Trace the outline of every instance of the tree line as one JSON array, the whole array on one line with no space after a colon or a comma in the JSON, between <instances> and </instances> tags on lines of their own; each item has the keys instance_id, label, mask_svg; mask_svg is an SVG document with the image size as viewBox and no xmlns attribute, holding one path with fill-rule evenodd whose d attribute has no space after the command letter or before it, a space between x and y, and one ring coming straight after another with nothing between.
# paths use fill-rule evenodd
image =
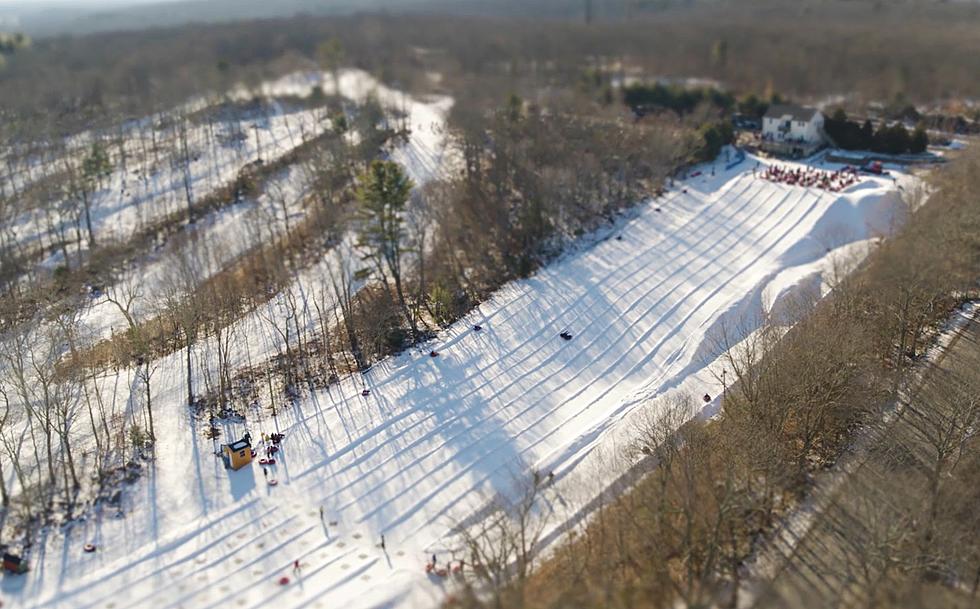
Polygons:
<instances>
[{"instance_id":1,"label":"tree line","mask_svg":"<svg viewBox=\"0 0 980 609\"><path fill-rule=\"evenodd\" d=\"M655 109L668 109L680 115L689 113L702 104L707 104L723 112L728 112L735 104L735 98L731 93L720 90L714 87L688 87L680 85L670 85L659 83L651 84L634 83L625 87L623 91L623 101L639 115Z\"/></svg>"},{"instance_id":2,"label":"tree line","mask_svg":"<svg viewBox=\"0 0 980 609\"><path fill-rule=\"evenodd\" d=\"M176 104L202 88L225 90L232 82L254 82L304 65L324 40L337 39L357 65L404 89L429 84L425 73L432 68L444 75L446 87L465 86L467 76L577 73L597 57L619 63L648 77L713 77L745 91L780 91L799 98L855 92L863 101L892 100L899 92L911 101L925 101L936 91L946 97L976 97L977 45L975 6L903 6L901 11L876 9L867 3L833 1L726 5L690 8L635 16L629 20L592 23L550 22L544 29L536 19L507 18L488 28L486 19L459 16L369 15L294 18L41 40L19 54L0 76L0 105L18 117L5 128L28 133L45 114L63 116L82 125L98 122L107 111L120 117L138 116Z\"/></svg>"},{"instance_id":3,"label":"tree line","mask_svg":"<svg viewBox=\"0 0 980 609\"><path fill-rule=\"evenodd\" d=\"M919 125L910 133L904 124L898 122L890 124L886 121L881 121L876 130L869 119L861 123L849 120L843 109L838 108L831 116L825 118L824 129L838 147L848 150L868 150L887 154L921 153L926 151L929 141L925 128Z\"/></svg>"}]
</instances>

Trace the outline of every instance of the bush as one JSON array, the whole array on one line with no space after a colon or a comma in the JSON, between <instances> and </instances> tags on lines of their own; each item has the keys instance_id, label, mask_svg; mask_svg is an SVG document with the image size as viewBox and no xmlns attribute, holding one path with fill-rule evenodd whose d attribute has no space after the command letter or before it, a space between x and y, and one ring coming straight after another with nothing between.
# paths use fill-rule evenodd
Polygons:
<instances>
[{"instance_id":1,"label":"bush","mask_svg":"<svg viewBox=\"0 0 980 609\"><path fill-rule=\"evenodd\" d=\"M451 291L441 284L436 284L431 288L428 299L432 313L437 323L441 326L445 327L452 323L456 318L453 299Z\"/></svg>"},{"instance_id":2,"label":"bush","mask_svg":"<svg viewBox=\"0 0 980 609\"><path fill-rule=\"evenodd\" d=\"M148 445L150 440L149 434L141 429L140 426L134 424L130 427L128 432L131 445L137 451L142 449Z\"/></svg>"},{"instance_id":3,"label":"bush","mask_svg":"<svg viewBox=\"0 0 980 609\"><path fill-rule=\"evenodd\" d=\"M54 269L53 274L53 278L59 287L63 287L64 283L70 275L70 270L67 265L59 265Z\"/></svg>"},{"instance_id":4,"label":"bush","mask_svg":"<svg viewBox=\"0 0 980 609\"><path fill-rule=\"evenodd\" d=\"M705 124L698 130L703 140L702 146L695 154L695 160L703 162L711 161L718 156L723 146L732 142L734 137L734 132L731 123L727 121Z\"/></svg>"}]
</instances>

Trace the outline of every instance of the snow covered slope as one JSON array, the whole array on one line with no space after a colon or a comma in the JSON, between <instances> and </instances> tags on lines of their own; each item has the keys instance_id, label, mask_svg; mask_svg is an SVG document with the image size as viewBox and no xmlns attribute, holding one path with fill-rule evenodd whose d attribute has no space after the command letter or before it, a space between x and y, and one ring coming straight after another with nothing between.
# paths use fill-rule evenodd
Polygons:
<instances>
[{"instance_id":1,"label":"snow covered slope","mask_svg":"<svg viewBox=\"0 0 980 609\"><path fill-rule=\"evenodd\" d=\"M560 493L570 471L584 471L601 451L628 438L631 419L663 393L683 389L717 393L706 368L715 358L712 335L717 327L763 307L765 294L782 294L821 273L820 261L842 247L852 247L891 228L900 199L890 179L870 178L840 194L773 183L752 177L753 159L730 171L686 181L660 199L643 203L619 223L591 236L589 243L531 278L509 285L421 352L410 352L381 363L363 377L344 381L250 429L253 437L279 430L287 434L278 463L267 471L279 486L266 485L261 466L226 472L182 404L181 354L162 362L157 383L158 459L154 469L126 494L123 519L102 515L49 534L32 558L35 569L23 578L5 578L0 596L9 606L85 609L262 607L274 602L276 607L432 607L445 593L443 580L429 580L422 567L434 551L445 562L448 529L480 508L489 496L512 488L514 475L554 471ZM589 497L568 494L569 512ZM83 554L82 544L96 543L96 553ZM558 338L563 329L575 335L570 342ZM298 576L291 571L294 560L302 562ZM242 432L229 425L224 438ZM383 533L387 549L376 547Z\"/></svg>"}]
</instances>

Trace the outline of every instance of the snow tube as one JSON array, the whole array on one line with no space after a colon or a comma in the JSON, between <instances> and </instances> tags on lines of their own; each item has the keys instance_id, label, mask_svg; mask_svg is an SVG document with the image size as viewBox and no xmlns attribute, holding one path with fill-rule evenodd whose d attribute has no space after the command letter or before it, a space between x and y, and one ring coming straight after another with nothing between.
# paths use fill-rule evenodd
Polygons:
<instances>
[{"instance_id":1,"label":"snow tube","mask_svg":"<svg viewBox=\"0 0 980 609\"><path fill-rule=\"evenodd\" d=\"M706 403L712 402L711 401L711 397L710 395L706 393L703 397L703 401Z\"/></svg>"},{"instance_id":2,"label":"snow tube","mask_svg":"<svg viewBox=\"0 0 980 609\"><path fill-rule=\"evenodd\" d=\"M361 395L365 397L369 395L371 393L369 389L364 389L363 391L362 389Z\"/></svg>"},{"instance_id":3,"label":"snow tube","mask_svg":"<svg viewBox=\"0 0 980 609\"><path fill-rule=\"evenodd\" d=\"M431 350L429 355L434 358L439 356L439 354L437 351L433 350Z\"/></svg>"},{"instance_id":4,"label":"snow tube","mask_svg":"<svg viewBox=\"0 0 980 609\"><path fill-rule=\"evenodd\" d=\"M273 458L269 458L269 459L264 458L259 460L259 464L262 465L275 465L277 461Z\"/></svg>"},{"instance_id":5,"label":"snow tube","mask_svg":"<svg viewBox=\"0 0 980 609\"><path fill-rule=\"evenodd\" d=\"M279 578L278 583L279 585L284 586L288 585L290 583L290 579L287 576L283 576Z\"/></svg>"},{"instance_id":6,"label":"snow tube","mask_svg":"<svg viewBox=\"0 0 980 609\"><path fill-rule=\"evenodd\" d=\"M90 543L88 543L83 546L83 551L87 553L91 553L95 551L96 550L96 546Z\"/></svg>"},{"instance_id":7,"label":"snow tube","mask_svg":"<svg viewBox=\"0 0 980 609\"><path fill-rule=\"evenodd\" d=\"M278 483L279 482L275 479L272 479L268 480L268 485L271 486L276 486Z\"/></svg>"}]
</instances>

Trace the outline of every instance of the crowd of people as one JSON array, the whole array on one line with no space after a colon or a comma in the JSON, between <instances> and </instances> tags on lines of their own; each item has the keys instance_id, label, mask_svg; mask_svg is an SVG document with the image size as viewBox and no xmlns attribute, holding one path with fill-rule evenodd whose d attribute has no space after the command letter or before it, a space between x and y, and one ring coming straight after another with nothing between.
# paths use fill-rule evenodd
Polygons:
<instances>
[{"instance_id":1,"label":"crowd of people","mask_svg":"<svg viewBox=\"0 0 980 609\"><path fill-rule=\"evenodd\" d=\"M776 165L767 166L760 174L755 169L753 173L767 180L784 184L807 187L815 187L834 192L839 192L858 182L859 178L857 170L850 166L834 171L826 171L808 167L789 168Z\"/></svg>"}]
</instances>

